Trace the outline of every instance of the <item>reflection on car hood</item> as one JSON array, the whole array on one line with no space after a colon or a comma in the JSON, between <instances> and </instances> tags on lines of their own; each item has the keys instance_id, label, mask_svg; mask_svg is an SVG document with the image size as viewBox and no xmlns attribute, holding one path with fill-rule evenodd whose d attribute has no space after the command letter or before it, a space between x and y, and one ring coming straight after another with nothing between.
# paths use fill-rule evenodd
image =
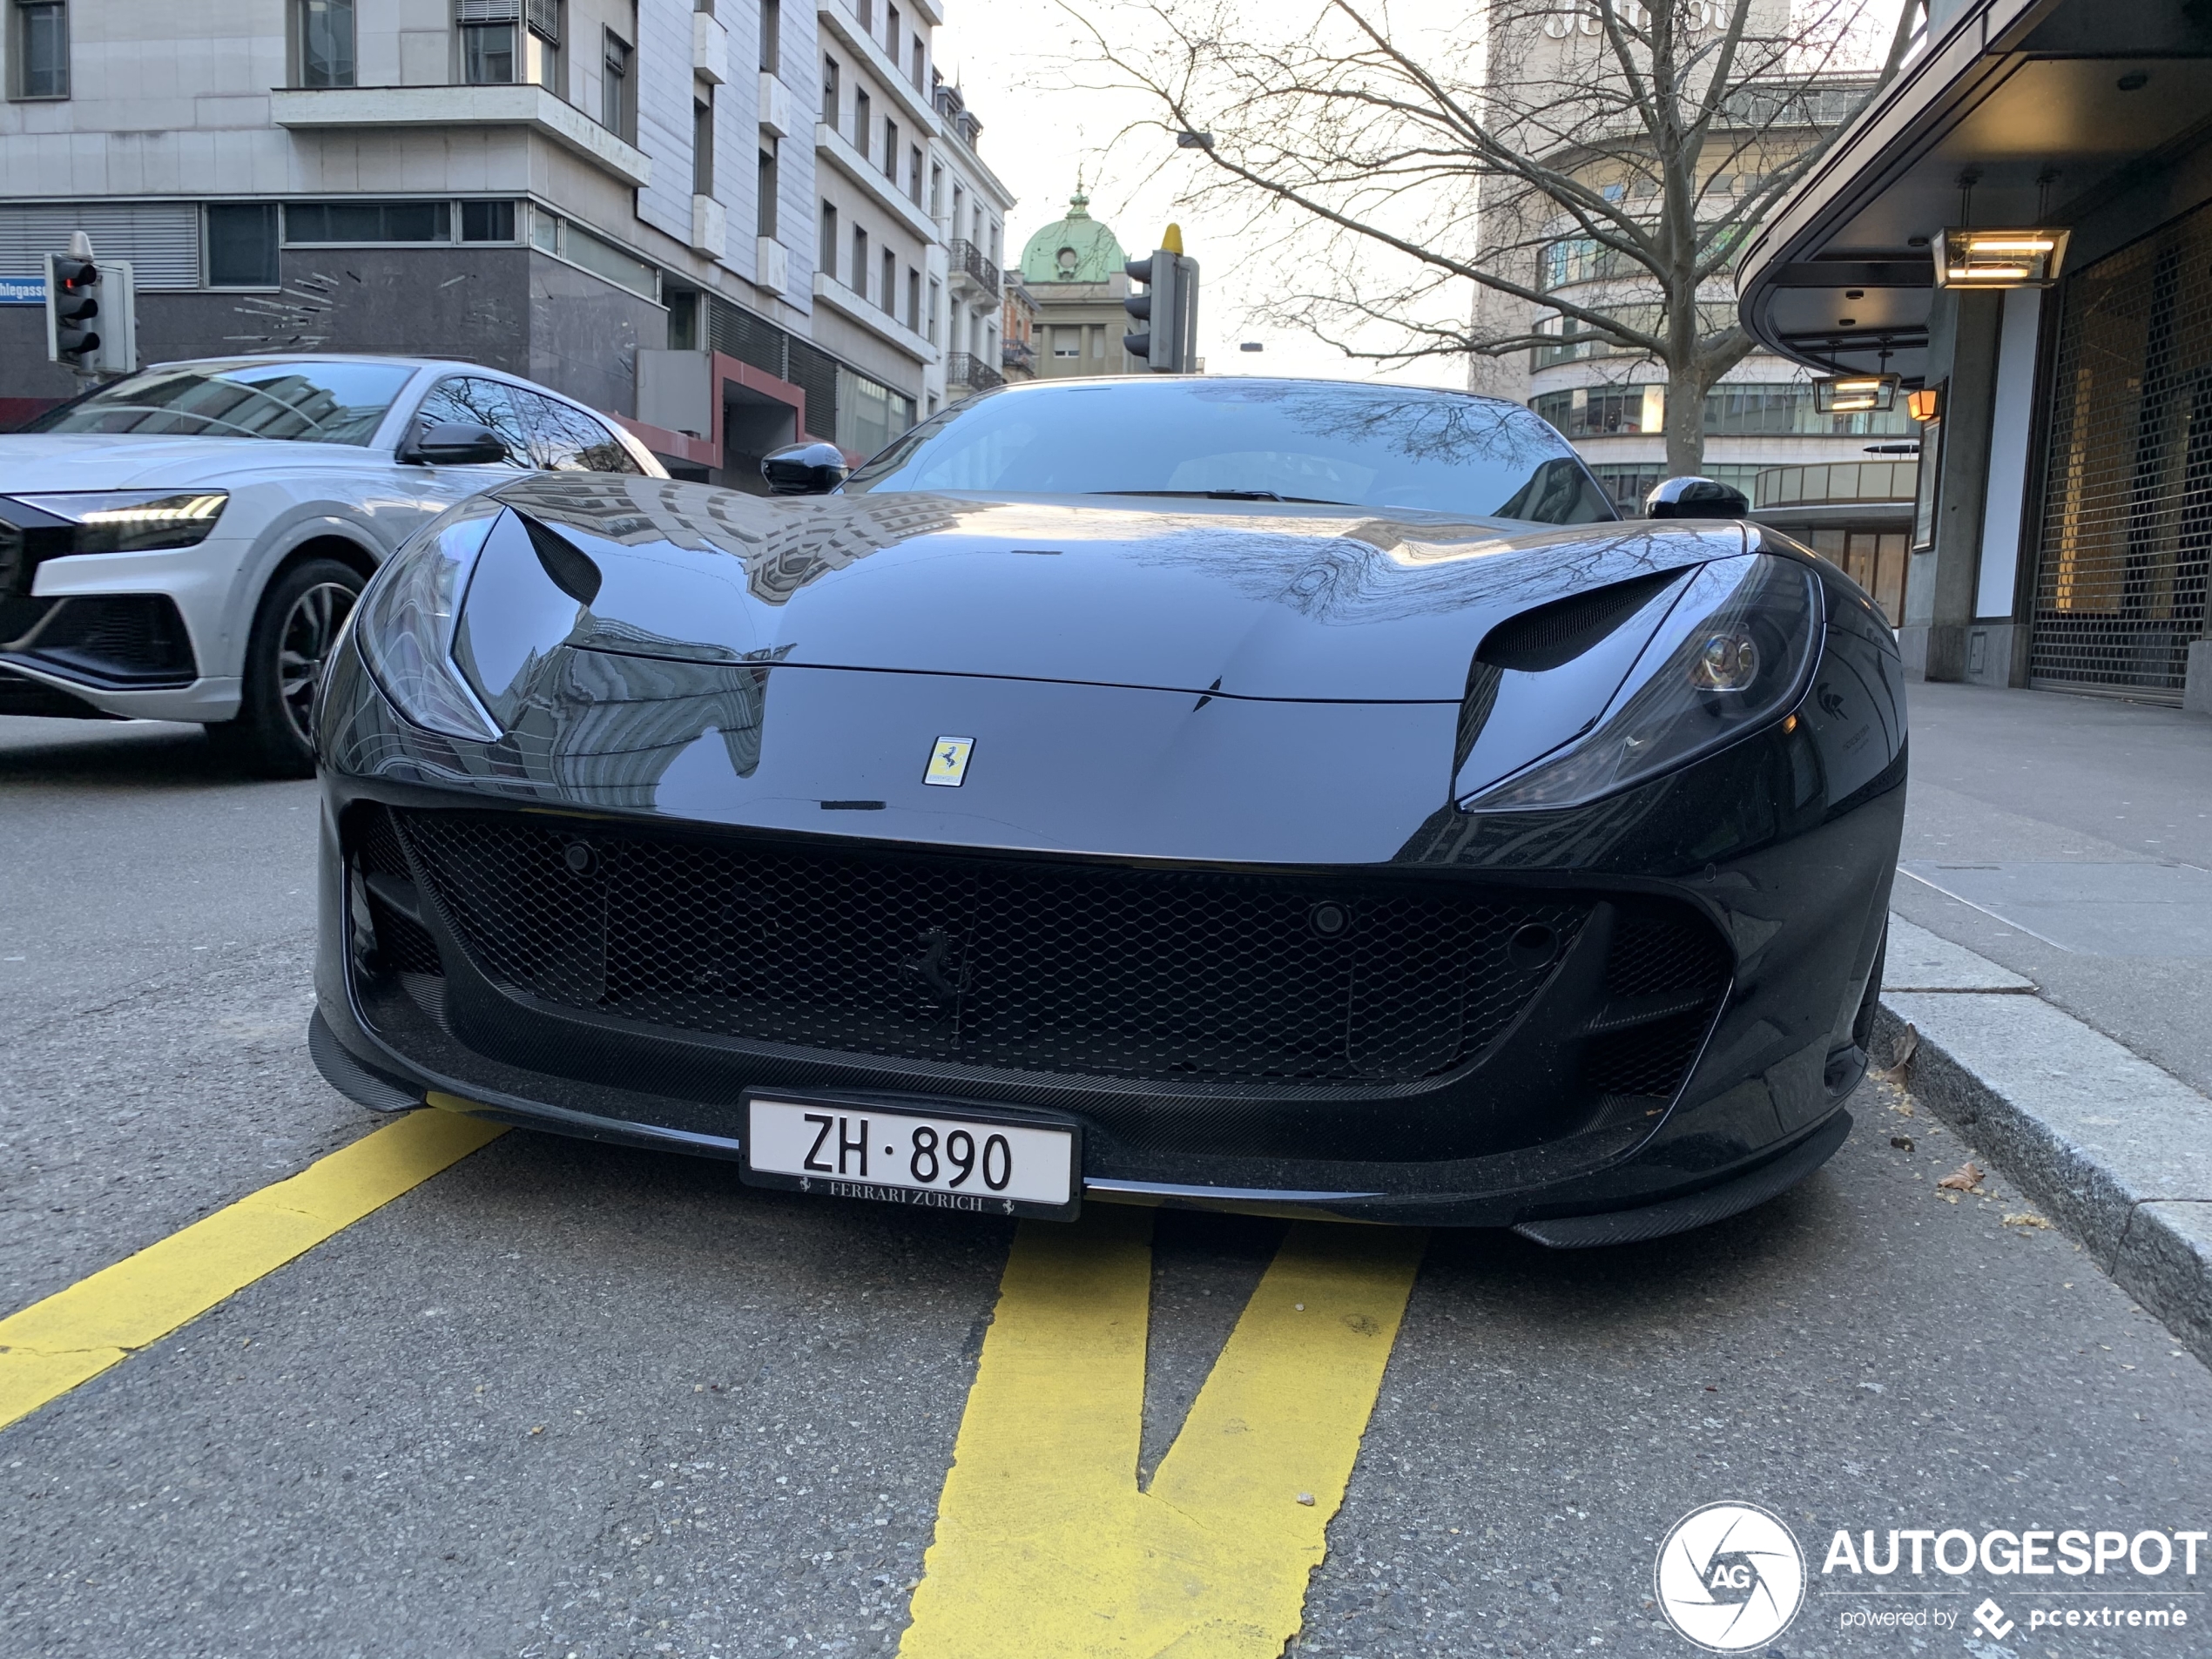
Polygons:
<instances>
[{"instance_id":1,"label":"reflection on car hood","mask_svg":"<svg viewBox=\"0 0 2212 1659\"><path fill-rule=\"evenodd\" d=\"M537 476L501 489L502 500L559 530L597 563L604 580L572 644L646 656L1092 683L1250 698L1372 701L1460 701L1475 644L1494 620L1569 591L1742 552L1745 538L1737 525L1629 523L1558 528L1331 509L1032 497L1000 499L914 493L770 500L686 482L607 475Z\"/></svg>"},{"instance_id":2,"label":"reflection on car hood","mask_svg":"<svg viewBox=\"0 0 2212 1659\"><path fill-rule=\"evenodd\" d=\"M357 446L280 442L256 439L73 433L0 435L0 494L162 487L214 483L247 473L334 465L358 467L391 457Z\"/></svg>"}]
</instances>

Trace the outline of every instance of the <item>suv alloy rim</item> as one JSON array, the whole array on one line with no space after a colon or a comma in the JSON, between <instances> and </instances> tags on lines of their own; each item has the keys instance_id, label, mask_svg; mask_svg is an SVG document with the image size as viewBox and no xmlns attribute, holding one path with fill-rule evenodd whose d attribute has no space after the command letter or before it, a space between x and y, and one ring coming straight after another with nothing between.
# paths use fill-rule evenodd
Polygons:
<instances>
[{"instance_id":1,"label":"suv alloy rim","mask_svg":"<svg viewBox=\"0 0 2212 1659\"><path fill-rule=\"evenodd\" d=\"M309 742L314 700L328 654L358 596L349 588L339 583L320 583L301 592L287 615L280 635L278 667L280 693L291 729L302 743Z\"/></svg>"}]
</instances>

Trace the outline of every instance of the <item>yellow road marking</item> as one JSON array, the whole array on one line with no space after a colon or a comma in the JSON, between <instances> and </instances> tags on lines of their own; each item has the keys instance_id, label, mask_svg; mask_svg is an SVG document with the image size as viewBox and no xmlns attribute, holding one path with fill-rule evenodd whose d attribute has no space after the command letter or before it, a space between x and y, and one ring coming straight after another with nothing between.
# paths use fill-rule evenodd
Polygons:
<instances>
[{"instance_id":1,"label":"yellow road marking","mask_svg":"<svg viewBox=\"0 0 2212 1659\"><path fill-rule=\"evenodd\" d=\"M469 1154L504 1131L502 1126L437 1109L417 1110L307 1167L0 1321L0 1428L12 1423L168 1333Z\"/></svg>"},{"instance_id":2,"label":"yellow road marking","mask_svg":"<svg viewBox=\"0 0 2212 1659\"><path fill-rule=\"evenodd\" d=\"M1423 1235L1393 1230L1300 1224L1290 1230L1146 1493L1136 1489L1150 1270L1149 1211L1096 1206L1076 1228L1027 1224L1017 1236L965 1413L900 1659L1275 1659L1299 1628L1310 1572L1325 1557L1326 1526L1340 1504L1420 1262Z\"/></svg>"}]
</instances>

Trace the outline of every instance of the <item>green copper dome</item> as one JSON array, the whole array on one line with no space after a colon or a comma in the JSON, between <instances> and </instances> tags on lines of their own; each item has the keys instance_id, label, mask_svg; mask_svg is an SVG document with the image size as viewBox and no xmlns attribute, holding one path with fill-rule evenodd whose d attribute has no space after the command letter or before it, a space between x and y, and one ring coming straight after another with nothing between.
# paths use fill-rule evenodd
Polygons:
<instances>
[{"instance_id":1,"label":"green copper dome","mask_svg":"<svg viewBox=\"0 0 2212 1659\"><path fill-rule=\"evenodd\" d=\"M1023 278L1028 283L1103 282L1121 272L1129 257L1109 226L1090 218L1087 211L1089 199L1079 185L1070 200L1067 216L1037 232L1026 245L1020 264Z\"/></svg>"}]
</instances>

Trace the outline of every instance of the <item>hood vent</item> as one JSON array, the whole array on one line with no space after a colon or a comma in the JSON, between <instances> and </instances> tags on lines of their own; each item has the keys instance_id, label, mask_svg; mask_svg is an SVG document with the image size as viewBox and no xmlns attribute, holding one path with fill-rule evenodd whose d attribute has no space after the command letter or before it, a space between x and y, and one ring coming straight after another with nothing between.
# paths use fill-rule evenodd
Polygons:
<instances>
[{"instance_id":1,"label":"hood vent","mask_svg":"<svg viewBox=\"0 0 2212 1659\"><path fill-rule=\"evenodd\" d=\"M1683 573L1676 570L1642 577L1557 600L1514 616L1489 631L1475 654L1475 662L1501 670L1541 672L1564 665L1599 644Z\"/></svg>"}]
</instances>

